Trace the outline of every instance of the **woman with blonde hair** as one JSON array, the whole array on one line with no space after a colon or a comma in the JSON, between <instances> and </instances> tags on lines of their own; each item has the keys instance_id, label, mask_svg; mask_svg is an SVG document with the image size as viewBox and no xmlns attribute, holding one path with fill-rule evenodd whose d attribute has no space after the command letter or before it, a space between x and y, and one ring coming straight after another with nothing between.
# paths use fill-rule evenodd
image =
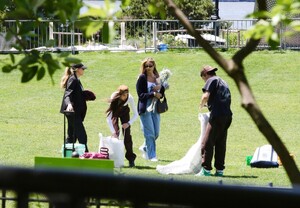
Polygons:
<instances>
[{"instance_id":1,"label":"woman with blonde hair","mask_svg":"<svg viewBox=\"0 0 300 208\"><path fill-rule=\"evenodd\" d=\"M83 124L86 114L87 110L87 106L86 101L88 100L92 100L96 99L95 95L90 91L85 91L79 79L84 73L84 71L87 67L81 63L79 64L74 64L70 67L67 67L61 81L61 87L65 89L62 101L60 112L65 114L67 118L68 124L67 137L65 143L75 143L78 138L78 142L85 145L85 151L88 152L87 141L87 136L85 128ZM67 112L75 112L73 113L65 113Z\"/></svg>"},{"instance_id":2,"label":"woman with blonde hair","mask_svg":"<svg viewBox=\"0 0 300 208\"><path fill-rule=\"evenodd\" d=\"M136 86L138 97L138 113L139 113L145 140L145 146L140 147L140 149L143 153L143 157L153 162L157 162L158 161L156 153L156 141L159 135L160 129L160 114L156 110L156 109L149 111L147 109L151 104L154 97L158 99L163 98L165 89L162 85L158 82L159 74L156 67L156 64L153 58L147 58L142 61L140 69L140 74L137 81Z\"/></svg>"},{"instance_id":3,"label":"woman with blonde hair","mask_svg":"<svg viewBox=\"0 0 300 208\"><path fill-rule=\"evenodd\" d=\"M132 96L129 92L128 86L124 85L120 85L116 92L112 93L111 97L108 102L110 103L109 107L106 111L107 115L107 122L111 131L113 137L118 138L120 133L119 124L119 120L121 121L122 129L122 133L124 136L124 145L126 150L125 157L129 162L129 167L134 167L135 165L136 154L133 151L133 145L130 127L137 118L138 116L137 110ZM130 108L133 112L133 116L130 120Z\"/></svg>"}]
</instances>

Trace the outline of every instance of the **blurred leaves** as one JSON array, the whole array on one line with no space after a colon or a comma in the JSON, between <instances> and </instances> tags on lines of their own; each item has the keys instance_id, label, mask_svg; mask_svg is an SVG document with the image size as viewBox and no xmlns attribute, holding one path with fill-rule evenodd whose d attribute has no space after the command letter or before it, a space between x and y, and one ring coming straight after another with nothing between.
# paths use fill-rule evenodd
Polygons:
<instances>
[{"instance_id":1,"label":"blurred leaves","mask_svg":"<svg viewBox=\"0 0 300 208\"><path fill-rule=\"evenodd\" d=\"M116 17L118 13L115 7L116 7L115 1L105 0L104 2L104 6L100 8L95 8L90 6L86 6L88 7L88 11L83 14L79 16L79 20L80 21L76 22L76 27L77 26L84 31L85 36L90 37L101 29L102 29L102 33L104 41L102 42L107 43L108 43L112 40L116 33L115 33L112 20ZM124 4L128 5L128 1L124 1Z\"/></svg>"},{"instance_id":2,"label":"blurred leaves","mask_svg":"<svg viewBox=\"0 0 300 208\"><path fill-rule=\"evenodd\" d=\"M80 16L80 10L84 5L83 0L16 0L12 1L8 0L4 0L0 8L0 24L5 19L12 19L16 20L16 27L9 27L6 33L5 39L9 42L9 41L13 42L12 47L24 55L19 61L16 61L14 55L10 54L11 63L6 65L2 69L3 72L8 73L17 69L22 72L21 82L27 82L31 80L36 76L37 80L41 80L48 73L53 83L52 77L56 70L57 70L64 66L68 66L73 63L78 63L82 61L69 55L71 53L61 53L54 56L49 52L41 52L37 50L27 50L27 41L40 34L35 33L35 28L40 27L38 28L44 27L45 31L48 26L47 24L40 24L42 19L57 19L64 24L69 23L76 23L76 27L80 28L86 37L90 37L101 29L103 30L103 38L106 43L109 43L115 35L113 19L118 15L115 8L115 0L105 0L105 5L101 8L94 8L86 5L88 9L88 11ZM55 42L54 40L48 40L45 44L46 47L53 47ZM122 0L122 6L124 7L128 6L131 0Z\"/></svg>"},{"instance_id":3,"label":"blurred leaves","mask_svg":"<svg viewBox=\"0 0 300 208\"><path fill-rule=\"evenodd\" d=\"M280 34L277 30L280 26L284 25L290 28L287 33L281 34L284 36L289 36L295 34L296 32L300 32L300 20L292 20L292 18L300 14L300 0L277 0L277 4L275 4L270 11L265 11L255 12L247 17L260 19L255 25L246 32L246 38L250 38L257 39L265 38L265 39L271 47L272 49L276 49L280 42Z\"/></svg>"},{"instance_id":4,"label":"blurred leaves","mask_svg":"<svg viewBox=\"0 0 300 208\"><path fill-rule=\"evenodd\" d=\"M160 0L150 0L150 2L148 6L148 10L151 15L153 16L157 16L159 13L160 18L162 19L166 19L167 15L167 10L166 10L164 2Z\"/></svg>"},{"instance_id":5,"label":"blurred leaves","mask_svg":"<svg viewBox=\"0 0 300 208\"><path fill-rule=\"evenodd\" d=\"M113 39L115 34L114 31L114 22L112 21L108 21L110 22L105 22L103 28L103 42L106 43L110 43Z\"/></svg>"},{"instance_id":6,"label":"blurred leaves","mask_svg":"<svg viewBox=\"0 0 300 208\"><path fill-rule=\"evenodd\" d=\"M55 71L60 68L59 62L56 58L55 60L50 53L45 53L41 54L40 52L36 50L32 50L31 52L25 53L23 58L21 58L19 62L15 63L15 60L14 55L11 55L11 60L12 64L8 64L3 67L2 70L3 72L8 73L15 69L19 69L22 73L22 75L21 82L24 83L29 81L33 79L35 75L37 76L37 80L41 80L45 75L47 69L49 76L50 74L51 80Z\"/></svg>"}]
</instances>

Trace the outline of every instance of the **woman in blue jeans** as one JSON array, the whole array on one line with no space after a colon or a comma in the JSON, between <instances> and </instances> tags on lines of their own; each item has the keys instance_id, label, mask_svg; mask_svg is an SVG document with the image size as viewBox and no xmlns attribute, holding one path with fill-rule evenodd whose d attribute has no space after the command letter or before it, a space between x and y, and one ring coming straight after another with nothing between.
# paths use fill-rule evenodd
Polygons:
<instances>
[{"instance_id":1,"label":"woman in blue jeans","mask_svg":"<svg viewBox=\"0 0 300 208\"><path fill-rule=\"evenodd\" d=\"M161 99L164 95L164 91L165 91L164 87L160 84L159 79L159 74L156 68L155 60L151 58L146 58L142 63L140 68L140 72L141 72L139 76L136 84L136 88L138 96L138 106L137 104L138 111L142 125L142 129L144 134L145 142L145 146L140 149L144 154L144 158L154 162L158 161L156 153L156 139L158 138L160 130L160 114L156 112L156 109L150 107L153 103L153 99Z\"/></svg>"}]
</instances>

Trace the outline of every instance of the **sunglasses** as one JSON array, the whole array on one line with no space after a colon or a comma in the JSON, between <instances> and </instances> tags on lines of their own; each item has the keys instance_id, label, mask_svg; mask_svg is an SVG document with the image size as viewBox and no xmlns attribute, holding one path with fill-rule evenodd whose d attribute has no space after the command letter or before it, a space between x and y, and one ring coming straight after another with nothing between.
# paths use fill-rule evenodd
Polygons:
<instances>
[{"instance_id":1,"label":"sunglasses","mask_svg":"<svg viewBox=\"0 0 300 208\"><path fill-rule=\"evenodd\" d=\"M145 65L145 68L149 67L150 68L154 66L152 65Z\"/></svg>"}]
</instances>

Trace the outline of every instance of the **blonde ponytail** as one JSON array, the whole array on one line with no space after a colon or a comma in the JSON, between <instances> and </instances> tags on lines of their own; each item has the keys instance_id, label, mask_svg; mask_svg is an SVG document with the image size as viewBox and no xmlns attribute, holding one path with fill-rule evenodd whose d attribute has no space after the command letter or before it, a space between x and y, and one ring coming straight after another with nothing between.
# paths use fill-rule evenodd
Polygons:
<instances>
[{"instance_id":1,"label":"blonde ponytail","mask_svg":"<svg viewBox=\"0 0 300 208\"><path fill-rule=\"evenodd\" d=\"M61 79L61 84L60 82L61 88L66 88L67 82L70 76L74 73L72 69L70 68L72 67L66 67L63 77Z\"/></svg>"}]
</instances>

